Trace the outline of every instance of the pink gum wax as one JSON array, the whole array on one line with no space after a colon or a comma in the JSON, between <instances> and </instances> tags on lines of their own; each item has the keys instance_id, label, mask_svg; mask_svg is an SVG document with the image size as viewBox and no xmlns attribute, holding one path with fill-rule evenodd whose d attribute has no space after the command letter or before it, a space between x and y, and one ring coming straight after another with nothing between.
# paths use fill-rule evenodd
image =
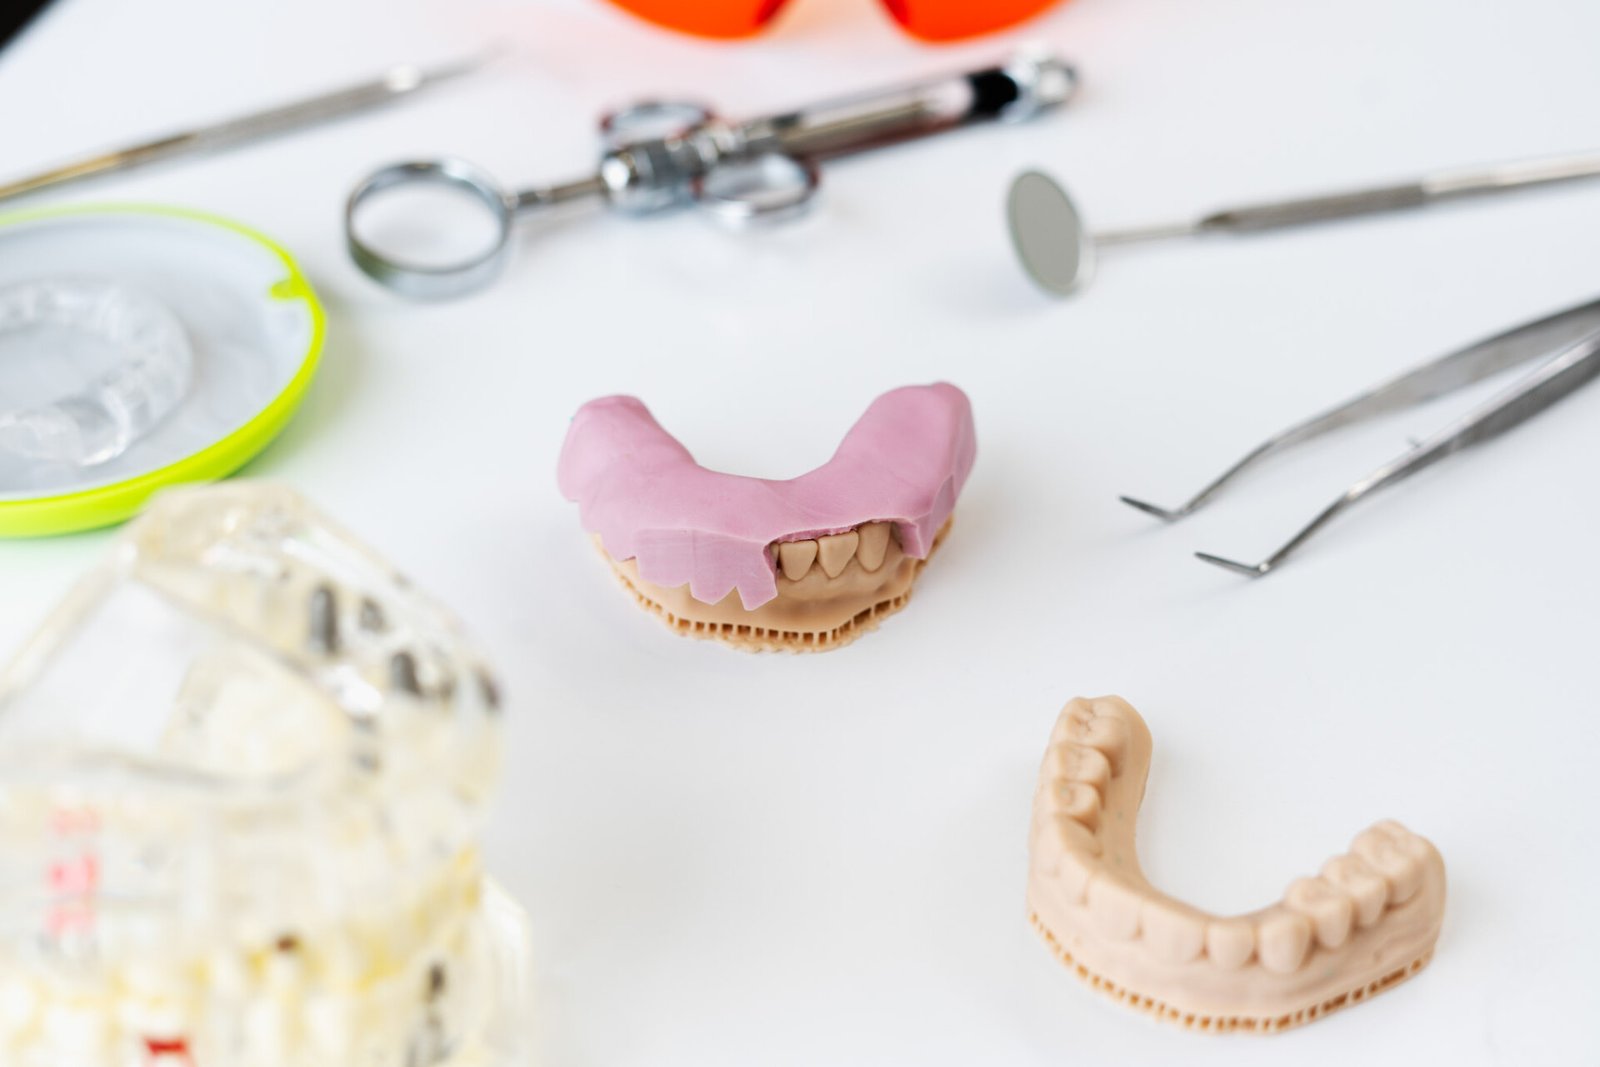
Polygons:
<instances>
[{"instance_id":1,"label":"pink gum wax","mask_svg":"<svg viewBox=\"0 0 1600 1067\"><path fill-rule=\"evenodd\" d=\"M688 585L694 599L717 604L736 588L745 609L753 610L777 596L776 567L767 547L775 542L823 536L875 521L892 521L904 552L915 558L926 558L936 533L950 515L974 461L977 444L967 395L951 384L900 387L878 397L849 431L830 460L817 469L784 482L709 471L697 464L686 448L662 428L638 398L609 396L584 404L572 420L558 463L558 486L565 497L579 505L580 521L615 560L635 559L642 579L667 588Z\"/></svg>"}]
</instances>

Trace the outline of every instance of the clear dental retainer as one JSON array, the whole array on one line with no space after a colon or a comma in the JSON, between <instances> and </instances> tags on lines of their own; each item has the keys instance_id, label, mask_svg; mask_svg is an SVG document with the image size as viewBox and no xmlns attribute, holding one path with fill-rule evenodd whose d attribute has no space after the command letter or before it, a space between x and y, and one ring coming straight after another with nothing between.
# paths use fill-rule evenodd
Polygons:
<instances>
[{"instance_id":1,"label":"clear dental retainer","mask_svg":"<svg viewBox=\"0 0 1600 1067\"><path fill-rule=\"evenodd\" d=\"M152 493L168 485L224 478L260 452L287 424L312 384L324 337L324 313L309 281L289 254L266 237L227 219L153 204L58 207L0 217L0 538L44 536L108 525L135 515Z\"/></svg>"},{"instance_id":2,"label":"clear dental retainer","mask_svg":"<svg viewBox=\"0 0 1600 1067\"><path fill-rule=\"evenodd\" d=\"M500 759L499 693L486 667L451 617L386 564L284 488L239 482L166 492L120 536L107 562L83 580L0 677L0 1063L20 1067L490 1067L519 1061L527 927L520 911L484 877L478 843Z\"/></svg>"},{"instance_id":3,"label":"clear dental retainer","mask_svg":"<svg viewBox=\"0 0 1600 1067\"><path fill-rule=\"evenodd\" d=\"M94 467L124 452L129 445L167 417L187 392L192 372L193 355L183 327L164 305L128 286L110 280L64 277L0 287L0 449L20 458Z\"/></svg>"}]
</instances>

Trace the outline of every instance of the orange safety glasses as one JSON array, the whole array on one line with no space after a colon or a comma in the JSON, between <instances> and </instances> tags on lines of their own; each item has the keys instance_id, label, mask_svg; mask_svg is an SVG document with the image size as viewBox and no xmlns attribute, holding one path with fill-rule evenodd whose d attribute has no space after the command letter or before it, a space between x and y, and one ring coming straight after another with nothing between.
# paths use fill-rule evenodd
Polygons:
<instances>
[{"instance_id":1,"label":"orange safety glasses","mask_svg":"<svg viewBox=\"0 0 1600 1067\"><path fill-rule=\"evenodd\" d=\"M992 32L1020 23L1055 5L1060 0L878 0L891 16L911 35L930 41L946 41ZM611 0L614 4L640 17L670 29L713 38L739 38L760 32L789 0Z\"/></svg>"}]
</instances>

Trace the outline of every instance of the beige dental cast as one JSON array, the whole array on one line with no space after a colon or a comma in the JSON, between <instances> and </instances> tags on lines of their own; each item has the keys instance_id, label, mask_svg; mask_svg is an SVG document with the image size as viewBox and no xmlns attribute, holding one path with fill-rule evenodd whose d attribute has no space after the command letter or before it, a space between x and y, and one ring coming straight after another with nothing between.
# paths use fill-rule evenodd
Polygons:
<instances>
[{"instance_id":1,"label":"beige dental cast","mask_svg":"<svg viewBox=\"0 0 1600 1067\"><path fill-rule=\"evenodd\" d=\"M1027 895L1031 920L1061 960L1089 984L1134 1007L1199 1030L1272 1032L1292 1027L1363 1000L1418 972L1430 959L1444 911L1445 878L1442 860L1432 844L1390 820L1357 835L1349 853L1330 860L1318 876L1294 881L1281 901L1245 916L1213 917L1159 892L1141 874L1133 834L1151 757L1151 734L1140 716L1120 697L1072 700L1059 715L1041 769L1033 809Z\"/></svg>"},{"instance_id":2,"label":"beige dental cast","mask_svg":"<svg viewBox=\"0 0 1600 1067\"><path fill-rule=\"evenodd\" d=\"M767 548L777 570L777 597L751 611L744 608L736 590L715 605L694 599L687 585L670 589L641 579L634 559L617 562L606 555L618 577L643 605L681 633L712 638L749 650L822 651L849 643L907 604L914 581L927 561L905 554L890 522L876 522L824 537L776 542ZM948 518L934 538L933 551L941 544L952 522Z\"/></svg>"}]
</instances>

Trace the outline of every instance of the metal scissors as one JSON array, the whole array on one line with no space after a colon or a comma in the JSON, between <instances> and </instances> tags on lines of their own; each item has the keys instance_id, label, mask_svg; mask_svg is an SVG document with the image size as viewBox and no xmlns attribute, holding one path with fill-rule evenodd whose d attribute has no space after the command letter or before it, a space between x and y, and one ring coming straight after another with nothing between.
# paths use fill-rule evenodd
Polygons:
<instances>
[{"instance_id":1,"label":"metal scissors","mask_svg":"<svg viewBox=\"0 0 1600 1067\"><path fill-rule=\"evenodd\" d=\"M995 67L847 97L788 112L739 122L724 120L699 103L649 100L606 116L600 126L604 151L595 174L564 183L509 192L473 164L453 158L396 163L375 171L356 186L347 200L345 221L348 250L362 271L399 294L415 298L446 298L478 289L498 275L510 252L512 231L517 220L571 202L599 202L629 214L644 215L692 203L734 227L791 217L809 206L819 186L817 162L986 120L1018 121L1065 103L1077 86L1075 70L1057 56L1022 53ZM465 191L474 207L482 206L492 227L487 246L442 263L426 263L391 252L363 232L361 215L381 195L421 184L442 185Z\"/></svg>"}]
</instances>

